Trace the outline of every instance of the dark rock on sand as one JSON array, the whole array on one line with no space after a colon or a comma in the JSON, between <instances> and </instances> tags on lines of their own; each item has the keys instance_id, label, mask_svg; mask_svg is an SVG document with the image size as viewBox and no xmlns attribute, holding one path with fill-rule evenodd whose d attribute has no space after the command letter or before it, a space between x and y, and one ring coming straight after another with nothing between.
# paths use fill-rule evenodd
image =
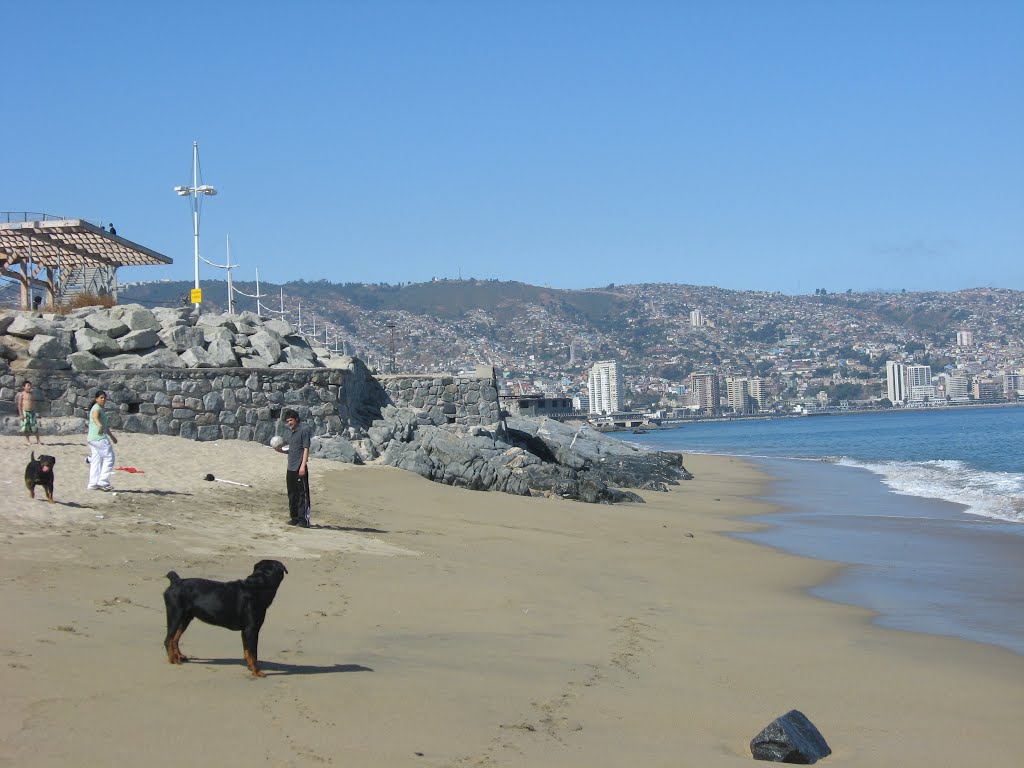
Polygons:
<instances>
[{"instance_id":1,"label":"dark rock on sand","mask_svg":"<svg viewBox=\"0 0 1024 768\"><path fill-rule=\"evenodd\" d=\"M799 764L813 764L818 760L831 754L831 750L818 730L803 713L794 709L776 719L763 730L751 741L750 746L753 757L758 760Z\"/></svg>"}]
</instances>

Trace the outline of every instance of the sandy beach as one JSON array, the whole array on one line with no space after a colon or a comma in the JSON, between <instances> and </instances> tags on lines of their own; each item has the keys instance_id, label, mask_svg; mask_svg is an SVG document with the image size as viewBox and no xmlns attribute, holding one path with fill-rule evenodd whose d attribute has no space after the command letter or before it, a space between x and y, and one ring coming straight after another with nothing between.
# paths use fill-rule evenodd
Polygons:
<instances>
[{"instance_id":1,"label":"sandy beach","mask_svg":"<svg viewBox=\"0 0 1024 768\"><path fill-rule=\"evenodd\" d=\"M826 580L836 565L792 556L727 535L752 529L767 477L736 458L687 456L694 479L666 494L644 492L646 504L604 506L452 489L393 468L312 463L313 529L285 526L284 458L265 446L241 442L200 443L165 437L121 434L116 465L142 471L114 471L116 495L86 490L85 438L53 437L42 448L58 458L56 504L29 498L22 479L29 451L21 437L0 437L3 538L0 579L5 616L0 641L4 703L0 726L0 766L164 765L529 766L739 766L751 763L748 741L776 716L796 707L816 724L834 752L823 765L864 766L1018 765L1016 730L1024 707L1024 658L996 647L872 626L869 612L812 598L806 589ZM239 634L194 622L181 642L190 663L170 666L163 651L165 573L229 580L243 578L262 557L282 560L289 569L260 635L260 662L268 677L253 680L243 665ZM206 473L247 486L203 479Z\"/></svg>"}]
</instances>

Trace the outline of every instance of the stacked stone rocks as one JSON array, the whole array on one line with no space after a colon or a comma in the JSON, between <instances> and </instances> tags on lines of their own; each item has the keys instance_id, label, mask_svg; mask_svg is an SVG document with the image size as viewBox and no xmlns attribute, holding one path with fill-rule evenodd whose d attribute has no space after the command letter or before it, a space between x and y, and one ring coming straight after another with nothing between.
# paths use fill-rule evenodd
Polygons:
<instances>
[{"instance_id":1,"label":"stacked stone rocks","mask_svg":"<svg viewBox=\"0 0 1024 768\"><path fill-rule=\"evenodd\" d=\"M37 314L10 311L0 314L0 356L8 362L11 370L133 370L149 368L323 368L331 353L323 349L315 349L284 320L265 319L249 311L236 315L193 315L191 307L150 309L130 303L109 308L87 307L65 314Z\"/></svg>"}]
</instances>

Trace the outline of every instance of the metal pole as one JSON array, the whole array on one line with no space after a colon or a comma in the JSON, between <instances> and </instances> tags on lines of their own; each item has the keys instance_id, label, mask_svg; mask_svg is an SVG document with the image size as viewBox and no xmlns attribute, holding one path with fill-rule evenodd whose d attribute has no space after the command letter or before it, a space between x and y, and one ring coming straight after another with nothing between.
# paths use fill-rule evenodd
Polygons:
<instances>
[{"instance_id":1,"label":"metal pole","mask_svg":"<svg viewBox=\"0 0 1024 768\"><path fill-rule=\"evenodd\" d=\"M395 337L395 332L396 324L390 322L385 325L390 331L390 373L395 375L396 371Z\"/></svg>"},{"instance_id":2,"label":"metal pole","mask_svg":"<svg viewBox=\"0 0 1024 768\"><path fill-rule=\"evenodd\" d=\"M259 277L258 266L256 269L256 304L257 316L261 315L260 296Z\"/></svg>"},{"instance_id":3,"label":"metal pole","mask_svg":"<svg viewBox=\"0 0 1024 768\"><path fill-rule=\"evenodd\" d=\"M200 288L199 265L199 201L198 194L198 141L194 142L193 163L193 176L192 195L194 230L194 273L195 277L194 288L198 290ZM196 313L199 314L200 308L200 303L196 302L195 307Z\"/></svg>"},{"instance_id":4,"label":"metal pole","mask_svg":"<svg viewBox=\"0 0 1024 768\"><path fill-rule=\"evenodd\" d=\"M233 291L233 287L231 269L232 268L230 254L230 237L228 234L226 237L227 263L226 267L227 273L228 307L228 315L234 315Z\"/></svg>"}]
</instances>

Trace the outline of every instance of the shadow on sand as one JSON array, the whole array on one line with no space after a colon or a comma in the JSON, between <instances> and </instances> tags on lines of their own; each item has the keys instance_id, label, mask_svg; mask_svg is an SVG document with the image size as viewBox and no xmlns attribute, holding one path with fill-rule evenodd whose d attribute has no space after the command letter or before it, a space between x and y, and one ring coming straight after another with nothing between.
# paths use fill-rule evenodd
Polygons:
<instances>
[{"instance_id":1,"label":"shadow on sand","mask_svg":"<svg viewBox=\"0 0 1024 768\"><path fill-rule=\"evenodd\" d=\"M326 666L293 664L261 660L258 668L269 676L278 675L305 675L339 673L356 672L374 672L372 668L356 664L337 664ZM187 663L209 665L236 666L246 667L244 660L237 658L199 658L192 655Z\"/></svg>"}]
</instances>

